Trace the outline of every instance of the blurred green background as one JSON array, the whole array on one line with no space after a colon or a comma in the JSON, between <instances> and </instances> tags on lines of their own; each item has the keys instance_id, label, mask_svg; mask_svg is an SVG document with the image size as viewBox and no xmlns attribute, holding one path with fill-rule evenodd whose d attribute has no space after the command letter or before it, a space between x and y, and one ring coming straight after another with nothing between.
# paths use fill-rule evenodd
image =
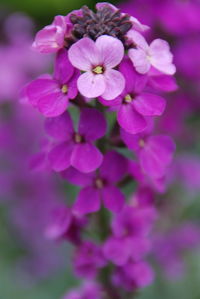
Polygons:
<instances>
[{"instance_id":1,"label":"blurred green background","mask_svg":"<svg viewBox=\"0 0 200 299\"><path fill-rule=\"evenodd\" d=\"M66 270L60 271L51 277L38 282L28 283L27 286L18 281L15 270L13 272L13 263L16 257L21 254L16 237L9 226L2 210L0 213L0 299L59 299L65 292L69 288L77 284L70 272ZM179 298L184 299L200 299L200 261L199 254L197 253L188 256L186 260L188 271L182 280L178 281L168 281L158 273L154 284L142 291L138 298L139 299L175 299ZM7 14L14 12L23 12L32 17L36 24L36 30L50 23L55 15L60 14L66 15L71 10L80 8L81 6L85 4L91 7L95 5L96 1L92 0L18 0L0 0L0 7L2 12ZM69 259L69 250L65 248L66 252L66 260ZM111 1L112 3L116 3L115 1Z\"/></svg>"}]
</instances>

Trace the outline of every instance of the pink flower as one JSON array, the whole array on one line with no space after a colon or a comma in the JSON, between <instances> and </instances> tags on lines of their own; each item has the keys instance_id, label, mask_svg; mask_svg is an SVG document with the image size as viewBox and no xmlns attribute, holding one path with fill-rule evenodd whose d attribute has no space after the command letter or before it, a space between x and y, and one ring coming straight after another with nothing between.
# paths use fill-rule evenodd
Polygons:
<instances>
[{"instance_id":1,"label":"pink flower","mask_svg":"<svg viewBox=\"0 0 200 299\"><path fill-rule=\"evenodd\" d=\"M92 143L100 138L105 134L106 128L106 122L102 114L98 111L94 109L86 108L81 111L79 124L77 133L74 130L72 120L69 113L67 112L56 118L50 118L46 120L46 130L49 135L55 140L51 150L48 154L51 166L55 171L62 171L72 166L80 171L85 173L93 171L97 169L101 165L103 158L103 156L97 147Z\"/></svg>"},{"instance_id":2,"label":"pink flower","mask_svg":"<svg viewBox=\"0 0 200 299\"><path fill-rule=\"evenodd\" d=\"M39 110L43 114L47 117L54 117L59 115L63 113L66 109L68 105L69 99L74 99L77 95L78 91L76 86L77 82L78 74L78 70L75 70L69 61L67 55L67 50L63 49L59 51L56 60L56 64L55 71L53 77L49 75L45 75L33 81L26 87L25 92L31 104Z\"/></svg>"},{"instance_id":3,"label":"pink flower","mask_svg":"<svg viewBox=\"0 0 200 299\"><path fill-rule=\"evenodd\" d=\"M123 91L125 84L125 80L122 74L118 71L113 69L115 67L120 63L123 57L124 53L124 49L123 45L121 41L111 36L104 35L97 38L96 42L88 38L83 38L71 46L69 50L69 59L73 66L85 72L85 73L80 76L77 83L80 93L84 96L90 98L94 98L100 96L107 100L113 99L119 95Z\"/></svg>"},{"instance_id":4,"label":"pink flower","mask_svg":"<svg viewBox=\"0 0 200 299\"><path fill-rule=\"evenodd\" d=\"M131 291L136 289L145 287L150 284L151 284L154 278L154 273L152 269L148 263L141 261L137 262L129 261L127 264L122 267L118 267L115 271L112 278L113 284L117 286L117 287L121 286L125 288L126 290Z\"/></svg>"},{"instance_id":5,"label":"pink flower","mask_svg":"<svg viewBox=\"0 0 200 299\"><path fill-rule=\"evenodd\" d=\"M36 34L35 40L32 46L34 49L42 53L53 53L64 47L65 41L65 37L70 28L70 25L66 23L66 20L64 16L59 15L54 18L53 24L46 26Z\"/></svg>"},{"instance_id":6,"label":"pink flower","mask_svg":"<svg viewBox=\"0 0 200 299\"><path fill-rule=\"evenodd\" d=\"M175 149L175 144L171 137L165 135L161 135L149 136L149 134L144 134L142 133L135 135L130 134L123 130L121 130L121 136L123 140L129 149L133 150L137 155L139 159L140 165L143 171L151 177L156 178L161 178L166 174L167 168L170 164L172 160Z\"/></svg>"},{"instance_id":7,"label":"pink flower","mask_svg":"<svg viewBox=\"0 0 200 299\"><path fill-rule=\"evenodd\" d=\"M152 66L162 72L168 75L173 75L176 70L175 65L172 63L173 57L172 53L170 51L169 44L165 40L159 39L154 40L149 46L146 41L142 35L135 31L128 31L129 39L138 47L135 49L130 49L128 54L134 66L139 73L144 74L148 72Z\"/></svg>"}]
</instances>

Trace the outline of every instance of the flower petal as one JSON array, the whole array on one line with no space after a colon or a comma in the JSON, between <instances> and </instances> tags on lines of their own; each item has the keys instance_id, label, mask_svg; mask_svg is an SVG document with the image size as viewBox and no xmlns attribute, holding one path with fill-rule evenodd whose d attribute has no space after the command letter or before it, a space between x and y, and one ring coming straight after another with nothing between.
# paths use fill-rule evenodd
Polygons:
<instances>
[{"instance_id":1,"label":"flower petal","mask_svg":"<svg viewBox=\"0 0 200 299\"><path fill-rule=\"evenodd\" d=\"M148 72L149 71L151 67L151 63L150 62L147 58L147 56L144 50L140 49L130 49L128 52L128 56L129 56L134 66L139 73L144 74Z\"/></svg>"},{"instance_id":2,"label":"flower petal","mask_svg":"<svg viewBox=\"0 0 200 299\"><path fill-rule=\"evenodd\" d=\"M147 123L144 117L137 112L131 104L122 104L120 108L117 115L117 119L120 126L126 131L132 134L134 134L138 133L142 131L147 127Z\"/></svg>"},{"instance_id":3,"label":"flower petal","mask_svg":"<svg viewBox=\"0 0 200 299\"><path fill-rule=\"evenodd\" d=\"M105 92L106 86L105 80L103 75L99 74L100 75L95 75L91 72L86 72L79 77L77 83L79 92L84 96L90 98L95 98L102 95Z\"/></svg>"},{"instance_id":4,"label":"flower petal","mask_svg":"<svg viewBox=\"0 0 200 299\"><path fill-rule=\"evenodd\" d=\"M49 152L48 156L52 169L53 169L58 172L67 169L70 165L71 164L70 160L74 144L68 142L64 142L56 146Z\"/></svg>"},{"instance_id":5,"label":"flower petal","mask_svg":"<svg viewBox=\"0 0 200 299\"><path fill-rule=\"evenodd\" d=\"M100 58L101 56L101 61L103 65L106 69L109 68L113 68L118 65L121 61L124 55L124 47L121 41L111 36L105 35L103 35L96 39L96 46L98 50L99 56Z\"/></svg>"},{"instance_id":6,"label":"flower petal","mask_svg":"<svg viewBox=\"0 0 200 299\"><path fill-rule=\"evenodd\" d=\"M176 68L174 64L172 63L173 57L172 53L170 51L169 45L165 40L157 39L153 41L150 46L151 64L156 68L162 72L169 75L173 75L176 71Z\"/></svg>"},{"instance_id":7,"label":"flower petal","mask_svg":"<svg viewBox=\"0 0 200 299\"><path fill-rule=\"evenodd\" d=\"M110 151L105 154L103 162L100 169L100 175L105 178L106 178L106 180L113 183L117 182L121 180L125 174L127 170L127 162L126 158L117 152L115 151Z\"/></svg>"},{"instance_id":8,"label":"flower petal","mask_svg":"<svg viewBox=\"0 0 200 299\"><path fill-rule=\"evenodd\" d=\"M38 102L38 108L41 113L47 117L55 117L61 115L66 109L68 105L68 97L61 92L56 92L58 93L54 93L46 95L40 98L40 99Z\"/></svg>"},{"instance_id":9,"label":"flower petal","mask_svg":"<svg viewBox=\"0 0 200 299\"><path fill-rule=\"evenodd\" d=\"M57 140L69 140L74 132L72 120L69 113L67 112L65 112L65 113L57 117L51 118L47 118L45 122L45 129L48 135Z\"/></svg>"},{"instance_id":10,"label":"flower petal","mask_svg":"<svg viewBox=\"0 0 200 299\"><path fill-rule=\"evenodd\" d=\"M164 111L166 104L166 102L164 98L155 94L147 93L142 93L138 96L137 96L133 102L133 104L136 110L141 114L145 116L151 116L162 115Z\"/></svg>"},{"instance_id":11,"label":"flower petal","mask_svg":"<svg viewBox=\"0 0 200 299\"><path fill-rule=\"evenodd\" d=\"M74 205L73 210L79 213L80 214L85 214L95 212L99 210L100 208L100 197L99 190L96 189L92 187L87 187L83 189L82 189L79 194L77 200Z\"/></svg>"},{"instance_id":12,"label":"flower petal","mask_svg":"<svg viewBox=\"0 0 200 299\"><path fill-rule=\"evenodd\" d=\"M106 130L106 121L102 113L99 111L95 109L87 108L85 108L81 110L78 132L85 137L86 140L92 141L102 137L105 134Z\"/></svg>"},{"instance_id":13,"label":"flower petal","mask_svg":"<svg viewBox=\"0 0 200 299\"><path fill-rule=\"evenodd\" d=\"M92 184L93 180L95 176L95 174L94 172L86 173L88 174L80 172L76 169L72 167L69 167L69 168L62 172L61 174L63 178L64 178L72 184L82 187L84 187Z\"/></svg>"},{"instance_id":14,"label":"flower petal","mask_svg":"<svg viewBox=\"0 0 200 299\"><path fill-rule=\"evenodd\" d=\"M173 141L169 136L162 135L158 135L156 136L152 136L148 138L148 141L146 145L140 153L140 160L141 166L145 172L146 173L150 176L154 177L155 178L160 178L164 176L166 172L167 167L168 167L172 160L175 149L175 145Z\"/></svg>"},{"instance_id":15,"label":"flower petal","mask_svg":"<svg viewBox=\"0 0 200 299\"><path fill-rule=\"evenodd\" d=\"M62 84L66 83L71 78L73 74L75 69L74 68L70 62L68 58L68 54L66 49L63 49L59 51L56 58L55 67L54 78Z\"/></svg>"},{"instance_id":16,"label":"flower petal","mask_svg":"<svg viewBox=\"0 0 200 299\"><path fill-rule=\"evenodd\" d=\"M82 143L76 145L73 151L71 159L71 165L75 168L82 172L87 173L91 172L95 170L101 165L103 158L102 154L101 153L93 144L87 143Z\"/></svg>"},{"instance_id":17,"label":"flower petal","mask_svg":"<svg viewBox=\"0 0 200 299\"><path fill-rule=\"evenodd\" d=\"M125 201L125 197L124 195L117 187L113 186L107 186L102 189L102 197L105 207L113 212L117 213L121 211L124 205Z\"/></svg>"},{"instance_id":18,"label":"flower petal","mask_svg":"<svg viewBox=\"0 0 200 299\"><path fill-rule=\"evenodd\" d=\"M81 70L85 71L89 71L93 68L91 67L99 64L99 55L94 41L89 38L85 37L80 40L71 46L68 51L68 55L69 59L73 66Z\"/></svg>"},{"instance_id":19,"label":"flower petal","mask_svg":"<svg viewBox=\"0 0 200 299\"><path fill-rule=\"evenodd\" d=\"M40 98L45 95L57 92L59 92L59 88L57 83L55 80L49 79L36 79L28 84L26 88L26 94L29 100L32 105L37 107L37 104Z\"/></svg>"},{"instance_id":20,"label":"flower petal","mask_svg":"<svg viewBox=\"0 0 200 299\"><path fill-rule=\"evenodd\" d=\"M107 70L104 75L105 79L105 84L106 84L104 92L100 95L106 100L112 100L119 96L123 91L125 87L125 81L124 77L120 72L116 70L110 69L111 70Z\"/></svg>"}]
</instances>

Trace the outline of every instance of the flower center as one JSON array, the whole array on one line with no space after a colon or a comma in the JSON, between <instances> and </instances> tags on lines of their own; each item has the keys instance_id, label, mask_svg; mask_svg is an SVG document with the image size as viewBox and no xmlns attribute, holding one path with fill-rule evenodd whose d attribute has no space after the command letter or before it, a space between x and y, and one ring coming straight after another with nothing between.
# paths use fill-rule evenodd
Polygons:
<instances>
[{"instance_id":1,"label":"flower center","mask_svg":"<svg viewBox=\"0 0 200 299\"><path fill-rule=\"evenodd\" d=\"M83 142L83 138L80 134L76 133L74 135L74 139L75 143L79 143Z\"/></svg>"},{"instance_id":2,"label":"flower center","mask_svg":"<svg viewBox=\"0 0 200 299\"><path fill-rule=\"evenodd\" d=\"M102 189L104 187L104 183L102 179L101 178L98 178L95 180L95 184L98 189Z\"/></svg>"},{"instance_id":3,"label":"flower center","mask_svg":"<svg viewBox=\"0 0 200 299\"><path fill-rule=\"evenodd\" d=\"M142 139L139 140L139 145L140 147L144 147L145 145L145 141Z\"/></svg>"},{"instance_id":4,"label":"flower center","mask_svg":"<svg viewBox=\"0 0 200 299\"><path fill-rule=\"evenodd\" d=\"M103 74L104 73L104 69L103 66L95 66L97 67L93 68L92 72L93 70L93 73L98 74Z\"/></svg>"},{"instance_id":5,"label":"flower center","mask_svg":"<svg viewBox=\"0 0 200 299\"><path fill-rule=\"evenodd\" d=\"M133 99L131 95L129 94L128 94L124 97L124 101L128 103L131 103Z\"/></svg>"},{"instance_id":6,"label":"flower center","mask_svg":"<svg viewBox=\"0 0 200 299\"><path fill-rule=\"evenodd\" d=\"M66 94L68 91L68 87L65 83L61 88L62 93Z\"/></svg>"}]
</instances>

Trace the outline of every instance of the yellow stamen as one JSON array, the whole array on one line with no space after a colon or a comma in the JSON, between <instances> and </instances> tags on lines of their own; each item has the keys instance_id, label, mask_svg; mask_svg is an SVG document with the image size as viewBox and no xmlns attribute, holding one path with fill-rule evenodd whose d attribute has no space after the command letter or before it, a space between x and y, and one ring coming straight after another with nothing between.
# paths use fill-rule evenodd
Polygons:
<instances>
[{"instance_id":1,"label":"yellow stamen","mask_svg":"<svg viewBox=\"0 0 200 299\"><path fill-rule=\"evenodd\" d=\"M66 94L68 91L68 87L65 83L65 85L63 85L61 89L62 93Z\"/></svg>"},{"instance_id":2,"label":"yellow stamen","mask_svg":"<svg viewBox=\"0 0 200 299\"><path fill-rule=\"evenodd\" d=\"M96 66L93 70L94 73L97 74L102 74L104 71L102 66Z\"/></svg>"},{"instance_id":3,"label":"yellow stamen","mask_svg":"<svg viewBox=\"0 0 200 299\"><path fill-rule=\"evenodd\" d=\"M133 99L132 98L130 94L127 94L124 99L125 101L129 103L132 102Z\"/></svg>"}]
</instances>

